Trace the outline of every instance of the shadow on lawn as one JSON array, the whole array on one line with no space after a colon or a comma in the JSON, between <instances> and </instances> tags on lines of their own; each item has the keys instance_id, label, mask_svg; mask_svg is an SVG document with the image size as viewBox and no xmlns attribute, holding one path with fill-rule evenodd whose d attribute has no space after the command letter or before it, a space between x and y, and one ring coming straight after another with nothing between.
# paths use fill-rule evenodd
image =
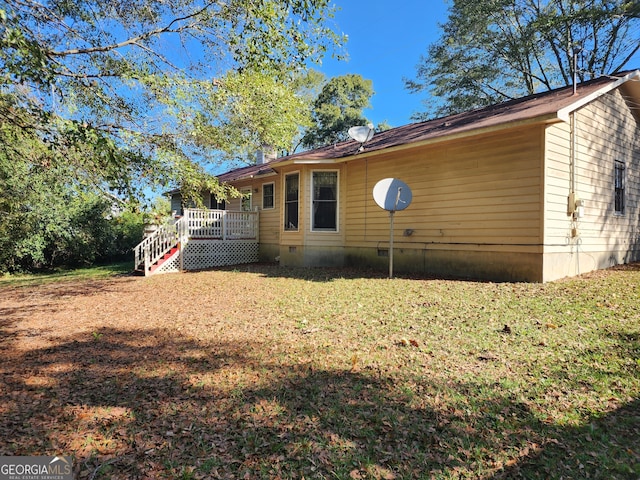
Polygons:
<instances>
[{"instance_id":1,"label":"shadow on lawn","mask_svg":"<svg viewBox=\"0 0 640 480\"><path fill-rule=\"evenodd\" d=\"M509 466L491 478L498 479L526 478L585 478L606 480L613 479L640 479L640 450L638 442L640 435L640 400L637 399L601 418L593 419L588 425L578 428L555 429L551 434L551 440L541 449L534 451L522 461ZM565 472L574 472L573 475L565 475Z\"/></svg>"},{"instance_id":2,"label":"shadow on lawn","mask_svg":"<svg viewBox=\"0 0 640 480\"><path fill-rule=\"evenodd\" d=\"M357 279L366 278L379 279L388 277L388 270L384 268L333 267L291 267L281 266L276 263L254 263L223 267L216 267L215 271L229 271L253 273L275 278L289 278L320 282L330 282L337 279ZM511 282L499 282L473 277L438 275L416 272L412 273L399 271L394 273L394 277L400 279L431 280L446 280L476 283L513 283ZM640 271L640 262L616 265L604 270L598 270L584 274L584 277L603 275L609 271L624 272L635 272ZM570 277L559 281L571 280Z\"/></svg>"},{"instance_id":3,"label":"shadow on lawn","mask_svg":"<svg viewBox=\"0 0 640 480\"><path fill-rule=\"evenodd\" d=\"M127 288L125 284L136 280L132 279L117 280L104 279L100 280L89 280L82 282L72 281L47 284L38 286L37 293L31 288L26 288L22 286L1 286L0 296L10 299L9 307L0 300L0 355L4 356L9 354L16 339L16 335L23 335L36 337L42 335L43 329L34 332L15 330L16 326L21 321L31 318L34 313L45 318L57 312L60 308L61 299L77 297L90 297L99 293L112 293L117 294Z\"/></svg>"},{"instance_id":4,"label":"shadow on lawn","mask_svg":"<svg viewBox=\"0 0 640 480\"><path fill-rule=\"evenodd\" d=\"M215 271L243 272L260 275L271 278L287 278L311 281L314 282L330 282L339 279L386 278L387 274L382 271L371 269L347 267L295 267L281 266L276 263L253 263L251 264L243 264L226 267L217 267Z\"/></svg>"},{"instance_id":5,"label":"shadow on lawn","mask_svg":"<svg viewBox=\"0 0 640 480\"><path fill-rule=\"evenodd\" d=\"M591 437L597 455L625 454L624 442L637 434L638 401L633 402L589 428L563 430L540 422L529 408L493 389L473 384L440 384L428 381L409 391L396 378L367 370L359 372L315 370L312 364L286 365L264 353L266 346L259 343L207 343L153 329L130 331L103 329L89 337L80 335L53 347L25 352L10 351L0 378L0 406L4 420L0 424L0 455L74 455L77 478L348 478L503 478L547 478L558 473L547 471L547 459L568 458ZM605 478L595 461L582 466L584 477ZM604 440L615 438L606 432L622 418L629 420L612 445ZM418 396L429 401L414 402Z\"/></svg>"}]
</instances>

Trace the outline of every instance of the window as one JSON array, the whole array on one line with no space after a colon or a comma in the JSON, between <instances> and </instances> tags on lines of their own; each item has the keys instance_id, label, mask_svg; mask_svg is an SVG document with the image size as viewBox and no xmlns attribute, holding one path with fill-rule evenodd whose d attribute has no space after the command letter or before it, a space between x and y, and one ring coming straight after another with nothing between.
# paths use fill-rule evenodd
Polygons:
<instances>
[{"instance_id":1,"label":"window","mask_svg":"<svg viewBox=\"0 0 640 480\"><path fill-rule=\"evenodd\" d=\"M262 209L273 209L275 204L274 199L274 183L269 183L267 184L263 184L263 194Z\"/></svg>"},{"instance_id":2,"label":"window","mask_svg":"<svg viewBox=\"0 0 640 480\"><path fill-rule=\"evenodd\" d=\"M337 231L337 207L338 185L338 172L334 171L315 171L312 176L312 190L313 194L312 205L312 230L317 231Z\"/></svg>"},{"instance_id":3,"label":"window","mask_svg":"<svg viewBox=\"0 0 640 480\"><path fill-rule=\"evenodd\" d=\"M615 164L615 212L620 214L624 214L625 210L625 166L624 162L616 161Z\"/></svg>"},{"instance_id":4,"label":"window","mask_svg":"<svg viewBox=\"0 0 640 480\"><path fill-rule=\"evenodd\" d=\"M284 211L284 229L289 231L298 229L298 216L299 194L299 173L285 175L285 188Z\"/></svg>"},{"instance_id":5,"label":"window","mask_svg":"<svg viewBox=\"0 0 640 480\"><path fill-rule=\"evenodd\" d=\"M182 202L182 197L180 193L176 193L171 196L171 208L172 212L175 212L174 215L180 215L180 216L184 214Z\"/></svg>"},{"instance_id":6,"label":"window","mask_svg":"<svg viewBox=\"0 0 640 480\"><path fill-rule=\"evenodd\" d=\"M252 192L250 188L246 189L242 189L241 192L242 195L241 200L241 211L251 211L252 209Z\"/></svg>"},{"instance_id":7,"label":"window","mask_svg":"<svg viewBox=\"0 0 640 480\"><path fill-rule=\"evenodd\" d=\"M220 210L225 210L226 208L226 202L224 199L220 200L217 200L212 194L211 199L211 209Z\"/></svg>"}]
</instances>

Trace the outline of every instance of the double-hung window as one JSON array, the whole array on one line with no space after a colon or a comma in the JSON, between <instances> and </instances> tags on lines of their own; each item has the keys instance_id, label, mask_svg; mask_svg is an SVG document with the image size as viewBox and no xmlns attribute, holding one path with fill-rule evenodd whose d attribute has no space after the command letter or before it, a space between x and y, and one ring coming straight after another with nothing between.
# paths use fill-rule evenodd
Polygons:
<instances>
[{"instance_id":1,"label":"double-hung window","mask_svg":"<svg viewBox=\"0 0 640 480\"><path fill-rule=\"evenodd\" d=\"M285 175L284 215L284 230L289 231L294 231L298 230L299 200L299 173Z\"/></svg>"},{"instance_id":2,"label":"double-hung window","mask_svg":"<svg viewBox=\"0 0 640 480\"><path fill-rule=\"evenodd\" d=\"M620 214L625 214L625 163L621 161L615 161L615 175L614 197L615 213Z\"/></svg>"},{"instance_id":3,"label":"double-hung window","mask_svg":"<svg viewBox=\"0 0 640 480\"><path fill-rule=\"evenodd\" d=\"M315 171L312 175L312 231L337 231L338 179L338 171Z\"/></svg>"},{"instance_id":4,"label":"double-hung window","mask_svg":"<svg viewBox=\"0 0 640 480\"><path fill-rule=\"evenodd\" d=\"M275 204L274 199L274 183L266 183L268 184L263 184L262 189L263 194L262 209L273 209Z\"/></svg>"}]
</instances>

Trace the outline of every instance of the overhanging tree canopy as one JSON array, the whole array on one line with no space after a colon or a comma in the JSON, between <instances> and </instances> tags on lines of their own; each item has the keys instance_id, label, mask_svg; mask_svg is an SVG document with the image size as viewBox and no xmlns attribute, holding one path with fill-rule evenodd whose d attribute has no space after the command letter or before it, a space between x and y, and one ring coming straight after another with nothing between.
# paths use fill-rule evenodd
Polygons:
<instances>
[{"instance_id":1,"label":"overhanging tree canopy","mask_svg":"<svg viewBox=\"0 0 640 480\"><path fill-rule=\"evenodd\" d=\"M317 147L348 139L347 131L350 127L368 123L363 113L363 109L370 107L370 99L373 94L373 85L371 80L364 79L360 74L348 74L332 78L325 84L313 103L311 110L313 124L305 133L301 142L306 147Z\"/></svg>"},{"instance_id":2,"label":"overhanging tree canopy","mask_svg":"<svg viewBox=\"0 0 640 480\"><path fill-rule=\"evenodd\" d=\"M299 102L288 82L298 70L341 42L327 25L334 9L328 0L0 0L0 248L0 271L57 266L62 263L90 262L110 251L121 251L112 245L111 205L134 199L149 186L179 185L186 199L196 199L204 187L222 197L230 191L205 172L208 163L240 157L263 144L288 147L301 121Z\"/></svg>"},{"instance_id":3,"label":"overhanging tree canopy","mask_svg":"<svg viewBox=\"0 0 640 480\"><path fill-rule=\"evenodd\" d=\"M71 164L75 183L126 196L151 183L185 182L197 189L205 181L215 189L216 181L203 175L204 169L192 159L211 160L217 151L234 154L267 141L278 146L288 146L298 121L293 94L283 88L292 71L334 47L340 40L326 24L333 11L330 0L145 0L49 0L42 2L31 0L0 1L0 120L2 127L29 135L29 141L40 141L48 153L45 162ZM268 90L273 100L289 106L279 112L279 123L269 122L260 93ZM250 130L254 124L257 130L248 141L237 133ZM6 147L3 154L20 161L17 153Z\"/></svg>"},{"instance_id":4,"label":"overhanging tree canopy","mask_svg":"<svg viewBox=\"0 0 640 480\"><path fill-rule=\"evenodd\" d=\"M640 2L620 0L454 0L450 6L448 19L437 42L432 44L418 66L416 79L407 81L407 87L414 92L428 92L432 99L425 103L428 109L414 118L421 119L469 110L517 97L571 84L573 75L573 55L576 48L580 50L577 74L580 81L620 71L640 48Z\"/></svg>"}]
</instances>

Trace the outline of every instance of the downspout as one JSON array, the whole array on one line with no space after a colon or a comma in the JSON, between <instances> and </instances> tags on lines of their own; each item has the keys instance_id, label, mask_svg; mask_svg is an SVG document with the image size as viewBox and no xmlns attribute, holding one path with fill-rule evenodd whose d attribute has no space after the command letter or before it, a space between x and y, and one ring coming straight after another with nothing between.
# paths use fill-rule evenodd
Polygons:
<instances>
[{"instance_id":1,"label":"downspout","mask_svg":"<svg viewBox=\"0 0 640 480\"><path fill-rule=\"evenodd\" d=\"M577 149L576 116L576 110L572 110L569 117L570 127L570 147L569 170L570 190L568 198L567 211L567 215L571 217L570 225L571 226L568 242L571 246L571 254L573 255L575 245L577 275L580 274L578 240L579 233L577 226L576 203L577 199L576 190L576 173ZM580 48L574 45L573 52L573 97L577 96L577 59Z\"/></svg>"},{"instance_id":2,"label":"downspout","mask_svg":"<svg viewBox=\"0 0 640 480\"><path fill-rule=\"evenodd\" d=\"M570 192L568 198L567 214L571 217L570 223L571 227L569 238L569 243L572 245L572 252L575 245L576 263L576 274L580 275L579 246L581 242L579 237L578 220L580 216L579 211L581 208L581 202L576 192L577 184L576 176L577 166L577 128L576 111L570 113L570 163L569 167L570 183Z\"/></svg>"},{"instance_id":3,"label":"downspout","mask_svg":"<svg viewBox=\"0 0 640 480\"><path fill-rule=\"evenodd\" d=\"M364 191L364 233L363 240L366 241L367 237L367 226L368 222L367 217L367 206L369 198L368 181L368 158L365 158L365 179L364 186L365 184Z\"/></svg>"},{"instance_id":4,"label":"downspout","mask_svg":"<svg viewBox=\"0 0 640 480\"><path fill-rule=\"evenodd\" d=\"M576 174L576 135L575 130L576 126L575 115L575 111L570 113L570 157L569 170L570 190L568 208L567 213L572 216L575 211L575 202L576 180L575 176Z\"/></svg>"},{"instance_id":5,"label":"downspout","mask_svg":"<svg viewBox=\"0 0 640 480\"><path fill-rule=\"evenodd\" d=\"M568 199L567 214L571 216L571 239L576 239L579 235L576 222L578 217L577 212L577 206L578 198L576 192L576 183L577 142L577 133L576 110L571 111L569 119L570 123L570 164L569 168L570 182L570 191ZM581 48L574 45L573 52L573 95L577 97L577 58Z\"/></svg>"}]
</instances>

